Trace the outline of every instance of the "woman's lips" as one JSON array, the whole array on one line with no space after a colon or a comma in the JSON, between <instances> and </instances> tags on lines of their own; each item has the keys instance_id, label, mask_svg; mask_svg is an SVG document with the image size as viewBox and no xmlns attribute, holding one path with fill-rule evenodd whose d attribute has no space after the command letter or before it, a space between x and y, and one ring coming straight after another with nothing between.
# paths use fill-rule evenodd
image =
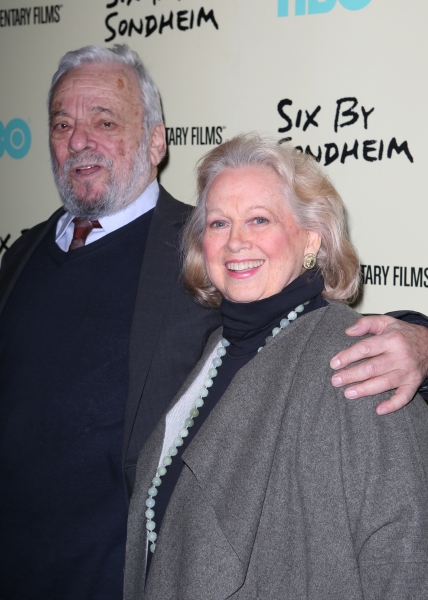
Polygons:
<instances>
[{"instance_id":1,"label":"woman's lips","mask_svg":"<svg viewBox=\"0 0 428 600\"><path fill-rule=\"evenodd\" d=\"M264 263L264 260L247 260L249 261L229 262L225 264L226 268L231 271L243 271L256 268L260 266Z\"/></svg>"},{"instance_id":2,"label":"woman's lips","mask_svg":"<svg viewBox=\"0 0 428 600\"><path fill-rule=\"evenodd\" d=\"M228 271L229 275L235 278L245 278L250 276L254 274L258 271L265 261L260 259L256 260L230 261L224 264Z\"/></svg>"}]
</instances>

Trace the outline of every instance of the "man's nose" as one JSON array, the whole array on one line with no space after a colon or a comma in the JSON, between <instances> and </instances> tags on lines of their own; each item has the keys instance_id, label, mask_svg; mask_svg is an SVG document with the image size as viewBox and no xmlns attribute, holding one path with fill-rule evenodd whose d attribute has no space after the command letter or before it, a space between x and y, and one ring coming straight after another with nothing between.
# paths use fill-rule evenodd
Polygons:
<instances>
[{"instance_id":1,"label":"man's nose","mask_svg":"<svg viewBox=\"0 0 428 600\"><path fill-rule=\"evenodd\" d=\"M92 129L89 125L82 122L76 122L71 136L69 140L69 149L73 152L79 152L88 148L92 149L92 150L96 148L96 141Z\"/></svg>"}]
</instances>

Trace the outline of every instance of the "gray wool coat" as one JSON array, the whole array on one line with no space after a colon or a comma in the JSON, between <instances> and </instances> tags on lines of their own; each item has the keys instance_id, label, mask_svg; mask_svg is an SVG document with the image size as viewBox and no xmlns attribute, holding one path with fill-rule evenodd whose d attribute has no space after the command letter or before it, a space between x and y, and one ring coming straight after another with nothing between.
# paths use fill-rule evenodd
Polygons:
<instances>
[{"instance_id":1,"label":"gray wool coat","mask_svg":"<svg viewBox=\"0 0 428 600\"><path fill-rule=\"evenodd\" d=\"M406 407L391 415L378 417L374 409L384 395L353 402L344 399L342 390L331 387L329 360L337 352L355 341L344 334L344 328L355 322L357 314L341 303L335 303L303 316L277 336L238 373L183 456L184 467L164 517L149 575L145 584L145 499L158 463L166 421L162 420L141 452L138 463L136 484L130 507L125 575L125 600L221 600L225 599L320 600L379 600L428 599L428 408L419 395ZM177 401L202 367L198 364L173 402ZM221 330L211 336L204 355L211 351L220 338Z\"/></svg>"}]
</instances>

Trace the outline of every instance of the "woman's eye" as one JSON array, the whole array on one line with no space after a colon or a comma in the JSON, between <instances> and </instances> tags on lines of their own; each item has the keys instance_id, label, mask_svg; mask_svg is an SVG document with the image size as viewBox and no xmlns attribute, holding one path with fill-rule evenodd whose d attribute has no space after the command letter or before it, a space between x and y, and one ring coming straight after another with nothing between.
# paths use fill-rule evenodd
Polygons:
<instances>
[{"instance_id":1,"label":"woman's eye","mask_svg":"<svg viewBox=\"0 0 428 600\"><path fill-rule=\"evenodd\" d=\"M227 224L223 221L216 221L211 224L211 227L216 228L220 228L225 226Z\"/></svg>"},{"instance_id":2,"label":"woman's eye","mask_svg":"<svg viewBox=\"0 0 428 600\"><path fill-rule=\"evenodd\" d=\"M265 218L261 217L258 217L254 219L254 223L258 225L261 224L267 223L269 221Z\"/></svg>"}]
</instances>

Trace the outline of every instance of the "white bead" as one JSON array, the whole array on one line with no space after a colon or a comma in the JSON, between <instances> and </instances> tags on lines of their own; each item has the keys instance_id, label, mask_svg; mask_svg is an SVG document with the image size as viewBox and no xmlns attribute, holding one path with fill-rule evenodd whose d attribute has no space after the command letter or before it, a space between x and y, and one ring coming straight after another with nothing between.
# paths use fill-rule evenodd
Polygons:
<instances>
[{"instance_id":1,"label":"white bead","mask_svg":"<svg viewBox=\"0 0 428 600\"><path fill-rule=\"evenodd\" d=\"M146 518L151 519L154 517L155 513L152 509L148 508L145 513Z\"/></svg>"},{"instance_id":2,"label":"white bead","mask_svg":"<svg viewBox=\"0 0 428 600\"><path fill-rule=\"evenodd\" d=\"M222 362L221 358L217 357L215 357L212 362L213 366L216 367L220 367L222 363Z\"/></svg>"},{"instance_id":3,"label":"white bead","mask_svg":"<svg viewBox=\"0 0 428 600\"><path fill-rule=\"evenodd\" d=\"M152 498L150 497L146 499L145 503L148 508L153 508L155 505L155 500Z\"/></svg>"},{"instance_id":4,"label":"white bead","mask_svg":"<svg viewBox=\"0 0 428 600\"><path fill-rule=\"evenodd\" d=\"M150 541L154 542L157 538L157 534L154 532L150 532L147 537L148 537L149 541Z\"/></svg>"},{"instance_id":5,"label":"white bead","mask_svg":"<svg viewBox=\"0 0 428 600\"><path fill-rule=\"evenodd\" d=\"M221 347L220 346L217 350L217 355L220 357L224 356L226 353L226 352L225 348Z\"/></svg>"},{"instance_id":6,"label":"white bead","mask_svg":"<svg viewBox=\"0 0 428 600\"><path fill-rule=\"evenodd\" d=\"M290 324L289 320L284 318L284 319L281 320L280 323L281 328L285 328L286 327Z\"/></svg>"},{"instance_id":7,"label":"white bead","mask_svg":"<svg viewBox=\"0 0 428 600\"><path fill-rule=\"evenodd\" d=\"M153 497L157 495L158 491L156 487L150 487L148 491L148 494Z\"/></svg>"},{"instance_id":8,"label":"white bead","mask_svg":"<svg viewBox=\"0 0 428 600\"><path fill-rule=\"evenodd\" d=\"M210 378L206 378L204 381L204 386L207 388L211 387L213 384L213 380Z\"/></svg>"},{"instance_id":9,"label":"white bead","mask_svg":"<svg viewBox=\"0 0 428 600\"><path fill-rule=\"evenodd\" d=\"M209 377L211 378L216 377L218 373L217 369L213 368L210 368L208 372Z\"/></svg>"},{"instance_id":10,"label":"white bead","mask_svg":"<svg viewBox=\"0 0 428 600\"><path fill-rule=\"evenodd\" d=\"M149 531L153 531L155 529L155 525L156 526L154 521L149 520L146 524L146 529Z\"/></svg>"},{"instance_id":11,"label":"white bead","mask_svg":"<svg viewBox=\"0 0 428 600\"><path fill-rule=\"evenodd\" d=\"M187 437L189 432L188 432L187 428L181 428L179 431L179 435L183 438Z\"/></svg>"},{"instance_id":12,"label":"white bead","mask_svg":"<svg viewBox=\"0 0 428 600\"><path fill-rule=\"evenodd\" d=\"M304 305L302 304L300 305L299 306L295 308L295 312L300 313L304 311Z\"/></svg>"},{"instance_id":13,"label":"white bead","mask_svg":"<svg viewBox=\"0 0 428 600\"><path fill-rule=\"evenodd\" d=\"M224 347L228 347L230 344L230 343L227 339L223 338L221 341L222 346Z\"/></svg>"},{"instance_id":14,"label":"white bead","mask_svg":"<svg viewBox=\"0 0 428 600\"><path fill-rule=\"evenodd\" d=\"M175 447L176 446L181 446L183 445L183 441L182 437L176 437L174 440Z\"/></svg>"},{"instance_id":15,"label":"white bead","mask_svg":"<svg viewBox=\"0 0 428 600\"><path fill-rule=\"evenodd\" d=\"M170 447L168 450L168 454L172 457L177 455L178 453L178 451L176 447Z\"/></svg>"},{"instance_id":16,"label":"white bead","mask_svg":"<svg viewBox=\"0 0 428 600\"><path fill-rule=\"evenodd\" d=\"M281 331L281 328L279 327L275 327L272 331L272 335L275 336Z\"/></svg>"},{"instance_id":17,"label":"white bead","mask_svg":"<svg viewBox=\"0 0 428 600\"><path fill-rule=\"evenodd\" d=\"M287 316L287 318L291 321L295 320L297 317L298 316L296 312L295 311L291 311Z\"/></svg>"},{"instance_id":18,"label":"white bead","mask_svg":"<svg viewBox=\"0 0 428 600\"><path fill-rule=\"evenodd\" d=\"M160 486L162 482L162 480L158 477L154 477L152 480L152 484L155 486Z\"/></svg>"},{"instance_id":19,"label":"white bead","mask_svg":"<svg viewBox=\"0 0 428 600\"><path fill-rule=\"evenodd\" d=\"M206 388L201 388L199 392L199 396L203 398L207 397L209 392L208 391Z\"/></svg>"},{"instance_id":20,"label":"white bead","mask_svg":"<svg viewBox=\"0 0 428 600\"><path fill-rule=\"evenodd\" d=\"M163 458L163 461L162 461L165 466L167 466L171 465L172 461L171 457L169 456L167 456Z\"/></svg>"},{"instance_id":21,"label":"white bead","mask_svg":"<svg viewBox=\"0 0 428 600\"><path fill-rule=\"evenodd\" d=\"M195 406L198 408L202 407L204 405L204 401L200 398L197 398L195 402Z\"/></svg>"},{"instance_id":22,"label":"white bead","mask_svg":"<svg viewBox=\"0 0 428 600\"><path fill-rule=\"evenodd\" d=\"M163 476L165 475L167 471L165 467L164 466L160 466L157 471L157 474L158 472L159 476Z\"/></svg>"},{"instance_id":23,"label":"white bead","mask_svg":"<svg viewBox=\"0 0 428 600\"><path fill-rule=\"evenodd\" d=\"M156 544L154 543L153 542L150 546L150 550L153 554L156 548Z\"/></svg>"}]
</instances>

